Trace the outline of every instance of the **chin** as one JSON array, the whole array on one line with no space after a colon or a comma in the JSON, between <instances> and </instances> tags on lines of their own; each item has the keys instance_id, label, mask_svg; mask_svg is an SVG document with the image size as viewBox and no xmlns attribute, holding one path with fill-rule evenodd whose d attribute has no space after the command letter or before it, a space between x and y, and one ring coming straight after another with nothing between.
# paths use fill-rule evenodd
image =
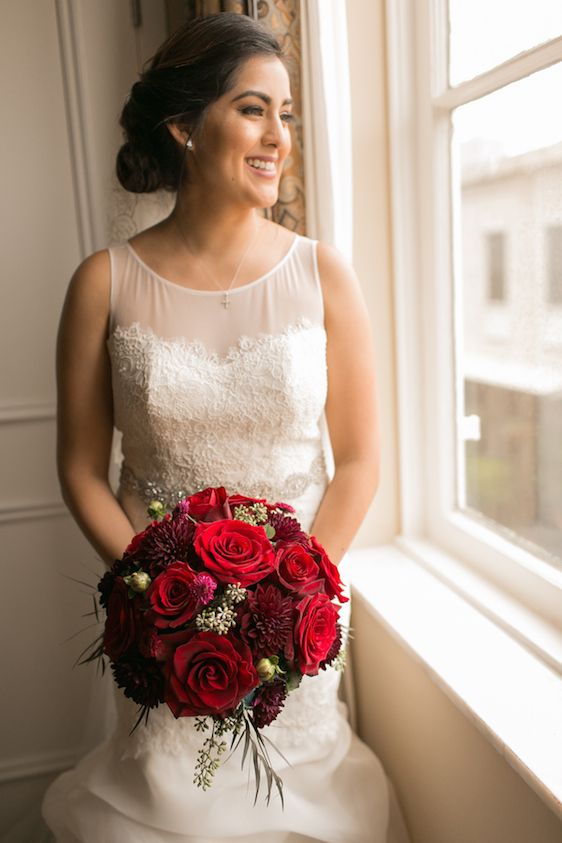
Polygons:
<instances>
[{"instance_id":1,"label":"chin","mask_svg":"<svg viewBox=\"0 0 562 843\"><path fill-rule=\"evenodd\" d=\"M270 208L274 206L277 202L279 197L279 193L277 189L274 194L270 193L270 194L266 196L256 197L256 207L263 208Z\"/></svg>"}]
</instances>

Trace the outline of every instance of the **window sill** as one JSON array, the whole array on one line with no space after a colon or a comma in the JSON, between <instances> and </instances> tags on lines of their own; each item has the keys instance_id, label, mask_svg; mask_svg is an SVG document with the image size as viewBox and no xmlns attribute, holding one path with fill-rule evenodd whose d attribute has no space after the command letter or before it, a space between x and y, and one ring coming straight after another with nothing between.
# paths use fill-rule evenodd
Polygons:
<instances>
[{"instance_id":1,"label":"window sill","mask_svg":"<svg viewBox=\"0 0 562 843\"><path fill-rule=\"evenodd\" d=\"M415 659L422 663L432 679L478 728L514 769L558 816L562 819L562 732L560 728L560 712L562 708L562 677L542 660L431 572L402 546L400 537L395 543L375 548L355 549L350 552L341 576L351 583L352 599L362 601L372 614ZM425 554L431 546L423 542Z\"/></svg>"}]
</instances>

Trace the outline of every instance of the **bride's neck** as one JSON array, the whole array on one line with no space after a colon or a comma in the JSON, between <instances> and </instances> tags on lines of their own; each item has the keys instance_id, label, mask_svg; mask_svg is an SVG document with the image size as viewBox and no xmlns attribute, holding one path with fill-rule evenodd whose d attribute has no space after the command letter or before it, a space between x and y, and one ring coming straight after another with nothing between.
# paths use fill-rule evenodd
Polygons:
<instances>
[{"instance_id":1,"label":"bride's neck","mask_svg":"<svg viewBox=\"0 0 562 843\"><path fill-rule=\"evenodd\" d=\"M263 225L263 218L258 210L250 208L235 208L222 206L218 207L207 204L197 207L192 203L183 202L179 199L168 219L178 235L189 247L194 254L212 254L223 253L231 248L237 250L249 241L256 233L260 225Z\"/></svg>"}]
</instances>

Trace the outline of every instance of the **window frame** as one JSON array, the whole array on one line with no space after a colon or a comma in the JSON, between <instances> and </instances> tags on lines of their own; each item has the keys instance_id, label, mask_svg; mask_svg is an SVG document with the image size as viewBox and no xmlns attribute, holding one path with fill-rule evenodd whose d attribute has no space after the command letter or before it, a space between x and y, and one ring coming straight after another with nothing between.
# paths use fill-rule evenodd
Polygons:
<instances>
[{"instance_id":1,"label":"window frame","mask_svg":"<svg viewBox=\"0 0 562 843\"><path fill-rule=\"evenodd\" d=\"M461 325L452 283L455 270L452 244L458 237L459 212L451 196L451 184L459 173L459 160L451 160L451 110L562 59L562 36L532 49L455 86L448 87L448 0L386 0L388 102L392 236L396 340L398 421L399 427L401 532L395 542L562 674L562 568L533 545L515 545L500 531L450 508L455 499L455 466L462 466L462 441L456 443L454 426L450 422L462 401L462 378L455 387L455 362L459 357L461 337L454 324Z\"/></svg>"}]
</instances>

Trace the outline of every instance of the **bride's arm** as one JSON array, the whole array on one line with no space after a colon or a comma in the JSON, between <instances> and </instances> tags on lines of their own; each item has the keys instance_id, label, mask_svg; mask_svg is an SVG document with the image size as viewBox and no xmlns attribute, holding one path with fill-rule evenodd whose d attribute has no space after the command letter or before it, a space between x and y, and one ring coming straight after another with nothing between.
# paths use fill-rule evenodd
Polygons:
<instances>
[{"instance_id":1,"label":"bride's arm","mask_svg":"<svg viewBox=\"0 0 562 843\"><path fill-rule=\"evenodd\" d=\"M318 243L318 267L323 290L327 339L328 388L326 415L334 457L335 472L319 507L311 532L325 548L334 563L338 565L358 530L378 487L380 466L380 442L376 386L374 343L366 305L355 273L335 249L325 244Z\"/></svg>"},{"instance_id":2,"label":"bride's arm","mask_svg":"<svg viewBox=\"0 0 562 843\"><path fill-rule=\"evenodd\" d=\"M69 284L61 316L57 340L56 366L57 380L57 467L62 496L79 527L106 564L121 556L134 534L133 528L111 489L108 476L113 428L113 410L110 365L106 344L109 307L110 283L109 253L102 251L92 255L79 266Z\"/></svg>"}]
</instances>

